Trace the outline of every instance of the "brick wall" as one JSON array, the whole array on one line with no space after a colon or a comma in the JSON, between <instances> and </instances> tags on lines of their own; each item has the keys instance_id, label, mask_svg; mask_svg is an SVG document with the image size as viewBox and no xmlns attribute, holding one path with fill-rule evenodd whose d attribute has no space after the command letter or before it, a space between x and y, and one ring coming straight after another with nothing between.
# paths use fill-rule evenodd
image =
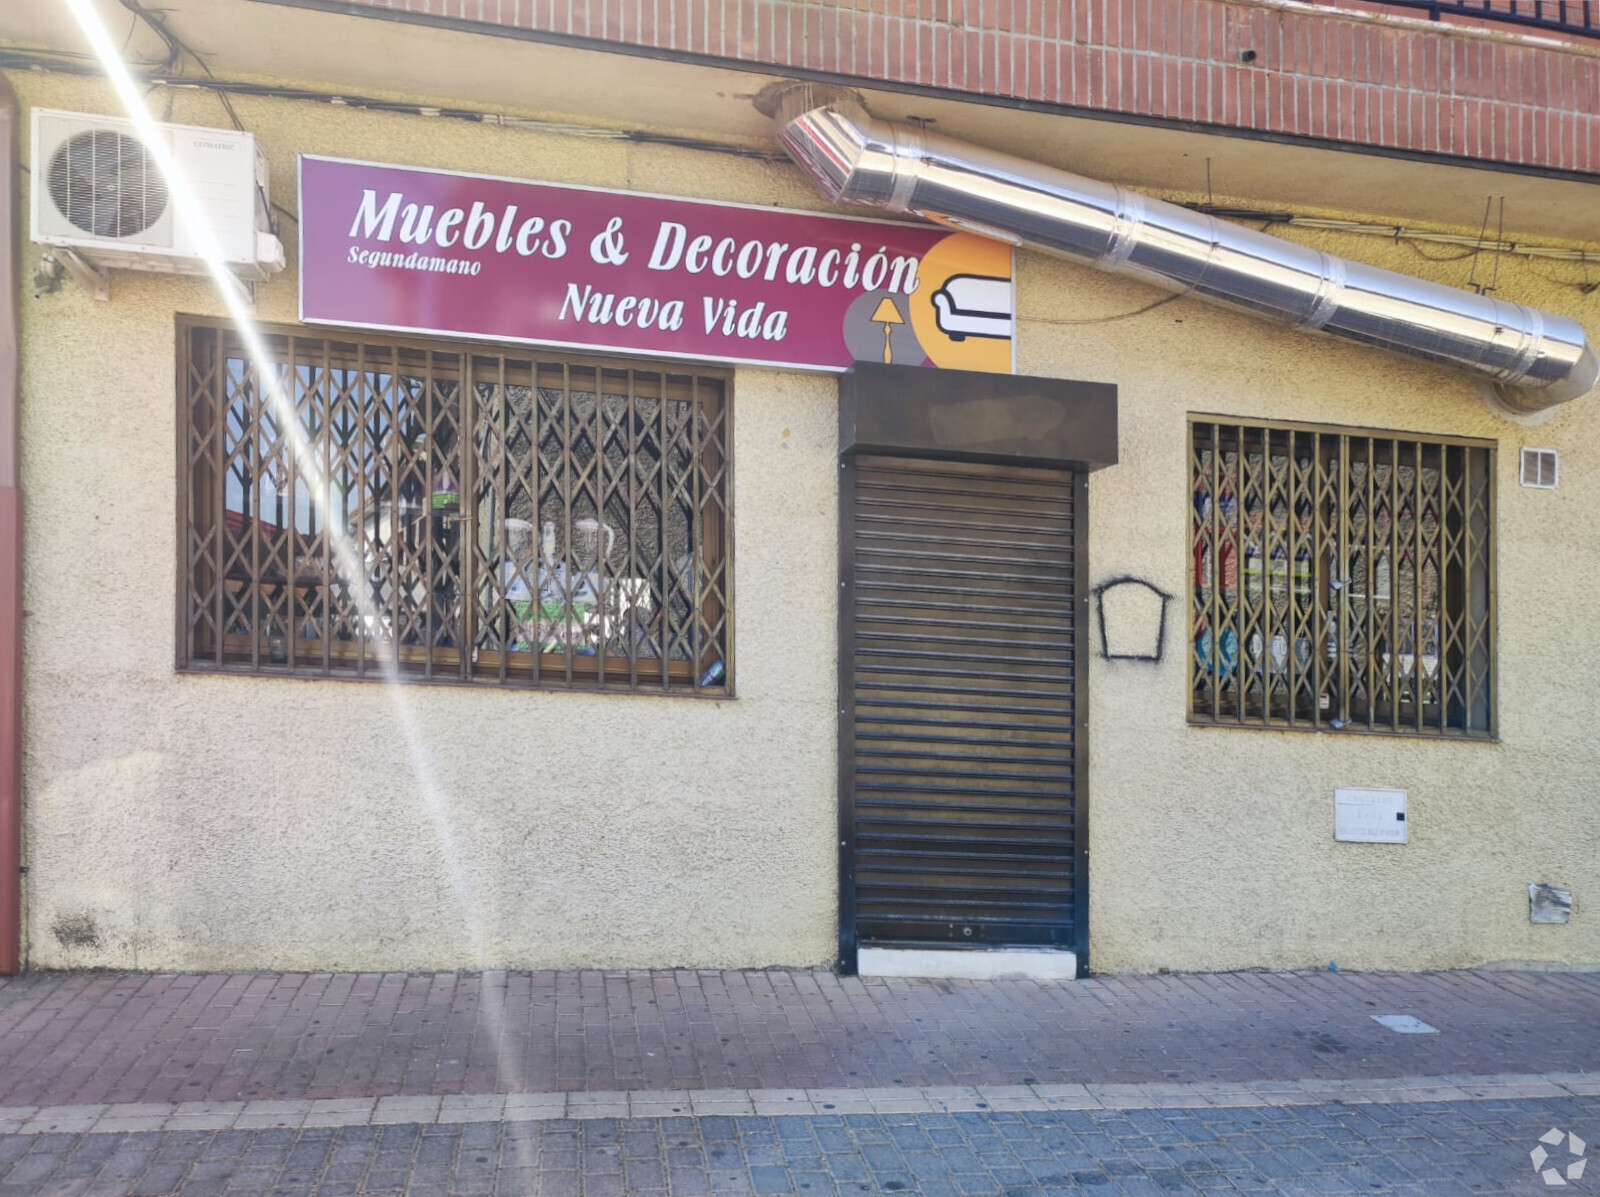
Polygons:
<instances>
[{"instance_id":1,"label":"brick wall","mask_svg":"<svg viewBox=\"0 0 1600 1197\"><path fill-rule=\"evenodd\" d=\"M1326 7L1257 4L1241 0L347 0L351 3L723 58L744 65L809 69L973 93L1600 175L1600 44L1574 38L1570 45L1508 27L1432 24L1407 11L1352 0L1320 0Z\"/></svg>"}]
</instances>

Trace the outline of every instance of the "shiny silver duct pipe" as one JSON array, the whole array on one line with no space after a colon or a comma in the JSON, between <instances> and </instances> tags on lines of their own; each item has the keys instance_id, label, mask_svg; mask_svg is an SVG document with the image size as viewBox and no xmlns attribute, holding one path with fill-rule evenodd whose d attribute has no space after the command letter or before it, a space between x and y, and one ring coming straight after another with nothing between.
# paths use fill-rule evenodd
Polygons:
<instances>
[{"instance_id":1,"label":"shiny silver duct pipe","mask_svg":"<svg viewBox=\"0 0 1600 1197\"><path fill-rule=\"evenodd\" d=\"M1514 413L1528 415L1587 394L1600 378L1600 362L1578 323L1560 316L1334 257L1141 194L912 127L875 120L850 98L820 96L802 84L772 97L763 106L782 123L781 143L831 200L902 213L1042 251L1308 332L1319 332L1420 358L1487 378L1498 401Z\"/></svg>"}]
</instances>

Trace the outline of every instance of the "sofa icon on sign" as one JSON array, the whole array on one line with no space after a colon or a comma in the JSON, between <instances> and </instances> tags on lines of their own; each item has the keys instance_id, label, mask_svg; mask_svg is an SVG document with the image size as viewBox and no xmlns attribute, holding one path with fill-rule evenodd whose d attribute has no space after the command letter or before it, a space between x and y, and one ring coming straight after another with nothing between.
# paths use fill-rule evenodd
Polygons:
<instances>
[{"instance_id":1,"label":"sofa icon on sign","mask_svg":"<svg viewBox=\"0 0 1600 1197\"><path fill-rule=\"evenodd\" d=\"M960 342L970 336L1007 339L1012 336L1013 314L1012 284L1010 279L973 275L956 275L949 278L932 296L938 329L953 341Z\"/></svg>"}]
</instances>

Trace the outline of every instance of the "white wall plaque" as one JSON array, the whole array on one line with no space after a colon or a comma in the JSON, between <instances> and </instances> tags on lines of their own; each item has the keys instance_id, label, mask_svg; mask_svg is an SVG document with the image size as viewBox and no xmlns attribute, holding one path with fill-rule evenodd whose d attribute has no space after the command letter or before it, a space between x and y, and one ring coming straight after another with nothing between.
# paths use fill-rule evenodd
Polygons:
<instances>
[{"instance_id":1,"label":"white wall plaque","mask_svg":"<svg viewBox=\"0 0 1600 1197\"><path fill-rule=\"evenodd\" d=\"M1336 788L1335 793L1335 837L1336 841L1384 843L1406 843L1408 839L1407 828L1407 791L1354 788Z\"/></svg>"}]
</instances>

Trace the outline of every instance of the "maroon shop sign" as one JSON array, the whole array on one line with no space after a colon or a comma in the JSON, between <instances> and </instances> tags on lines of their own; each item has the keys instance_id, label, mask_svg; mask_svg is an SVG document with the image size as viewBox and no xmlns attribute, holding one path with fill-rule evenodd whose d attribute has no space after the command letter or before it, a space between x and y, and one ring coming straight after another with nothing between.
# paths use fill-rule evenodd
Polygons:
<instances>
[{"instance_id":1,"label":"maroon shop sign","mask_svg":"<svg viewBox=\"0 0 1600 1197\"><path fill-rule=\"evenodd\" d=\"M1014 293L1011 247L985 238L931 227L304 156L300 160L301 317L305 322L716 361L838 371L859 360L1007 372L1013 369Z\"/></svg>"}]
</instances>

